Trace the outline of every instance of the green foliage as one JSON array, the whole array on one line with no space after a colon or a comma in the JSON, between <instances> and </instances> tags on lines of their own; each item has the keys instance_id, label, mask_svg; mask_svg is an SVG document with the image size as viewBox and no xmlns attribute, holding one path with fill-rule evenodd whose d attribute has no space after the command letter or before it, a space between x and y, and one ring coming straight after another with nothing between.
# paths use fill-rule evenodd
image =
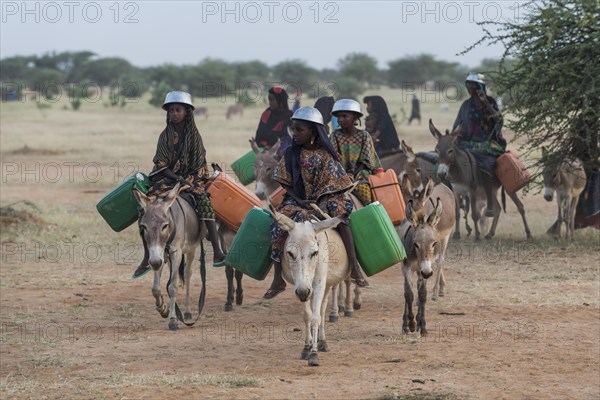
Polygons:
<instances>
[{"instance_id":1,"label":"green foliage","mask_svg":"<svg viewBox=\"0 0 600 400\"><path fill-rule=\"evenodd\" d=\"M350 77L340 75L334 79L334 91L333 95L335 99L341 99L345 98L358 100L359 96L363 93L365 89L363 84L355 79Z\"/></svg>"},{"instance_id":2,"label":"green foliage","mask_svg":"<svg viewBox=\"0 0 600 400\"><path fill-rule=\"evenodd\" d=\"M541 161L555 166L567 155L580 157L591 166L599 167L600 152L598 146L598 136L600 129L600 14L597 0L580 0L576 2L561 0L545 0L526 4L523 9L528 10L522 23L504 22L490 22L480 23L484 31L484 37L468 48L465 53L484 43L489 44L502 43L506 48L498 72L491 75L501 93L509 93L511 100L505 109L516 117L507 122L507 127L515 132L515 139L528 139L522 147L526 154L536 152L544 145L548 148L548 158Z\"/></svg>"},{"instance_id":3,"label":"green foliage","mask_svg":"<svg viewBox=\"0 0 600 400\"><path fill-rule=\"evenodd\" d=\"M159 107L163 104L165 97L168 92L173 90L168 84L164 82L160 82L158 85L153 88L151 97L149 101L150 104Z\"/></svg>"},{"instance_id":4,"label":"green foliage","mask_svg":"<svg viewBox=\"0 0 600 400\"><path fill-rule=\"evenodd\" d=\"M457 63L436 60L434 56L429 54L420 54L422 55L407 57L389 62L388 83L402 87L406 85L420 85L427 81L433 81L442 85L458 82L463 82L468 68Z\"/></svg>"},{"instance_id":5,"label":"green foliage","mask_svg":"<svg viewBox=\"0 0 600 400\"><path fill-rule=\"evenodd\" d=\"M372 57L365 53L351 53L338 61L339 71L343 76L355 79L360 82L368 83L372 83L373 79L377 74L378 71L377 66L377 61Z\"/></svg>"},{"instance_id":6,"label":"green foliage","mask_svg":"<svg viewBox=\"0 0 600 400\"><path fill-rule=\"evenodd\" d=\"M317 81L316 77L317 71L313 68L309 66L302 60L287 60L278 64L273 67L273 73L274 81L278 82L289 89L288 92L291 98L294 94L289 92L289 91L293 91L293 88L300 90L304 93L310 93L312 88Z\"/></svg>"}]
</instances>

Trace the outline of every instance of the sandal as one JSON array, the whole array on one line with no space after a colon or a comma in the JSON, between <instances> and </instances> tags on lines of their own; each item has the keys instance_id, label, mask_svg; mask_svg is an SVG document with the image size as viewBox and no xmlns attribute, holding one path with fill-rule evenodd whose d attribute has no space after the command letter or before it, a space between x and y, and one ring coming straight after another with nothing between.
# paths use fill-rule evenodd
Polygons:
<instances>
[{"instance_id":1,"label":"sandal","mask_svg":"<svg viewBox=\"0 0 600 400\"><path fill-rule=\"evenodd\" d=\"M282 292L286 290L286 287L282 287L280 288L274 289L270 288L267 290L263 296L263 299L271 299L275 297Z\"/></svg>"},{"instance_id":2,"label":"sandal","mask_svg":"<svg viewBox=\"0 0 600 400\"><path fill-rule=\"evenodd\" d=\"M367 280L363 278L364 279L352 279L351 282L355 284L359 287L364 288L369 288L370 286L370 285Z\"/></svg>"},{"instance_id":3,"label":"sandal","mask_svg":"<svg viewBox=\"0 0 600 400\"><path fill-rule=\"evenodd\" d=\"M139 265L132 275L132 279L136 279L141 277L148 273L151 269L149 265L144 266L140 265Z\"/></svg>"},{"instance_id":4,"label":"sandal","mask_svg":"<svg viewBox=\"0 0 600 400\"><path fill-rule=\"evenodd\" d=\"M226 257L225 254L222 259L214 259L213 257L213 267L220 267L225 265L225 261Z\"/></svg>"}]
</instances>

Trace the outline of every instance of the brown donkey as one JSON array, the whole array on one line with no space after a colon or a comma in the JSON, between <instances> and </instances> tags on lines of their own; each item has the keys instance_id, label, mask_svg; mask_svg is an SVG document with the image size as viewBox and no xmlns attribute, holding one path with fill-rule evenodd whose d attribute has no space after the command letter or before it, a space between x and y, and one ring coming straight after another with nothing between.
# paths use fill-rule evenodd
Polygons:
<instances>
[{"instance_id":1,"label":"brown donkey","mask_svg":"<svg viewBox=\"0 0 600 400\"><path fill-rule=\"evenodd\" d=\"M443 273L443 265L450 236L455 223L455 211L456 205L454 193L446 185L442 184L435 185L431 177L427 178L427 182L424 189L420 190L417 189L413 190L410 180L405 176L402 184L404 197L408 205L410 201L413 214L421 210L429 215L434 211L434 198L440 201L444 211L439 221L435 227L435 232L439 248L436 251L437 254L434 285L432 296L432 300L437 300L437 298L444 296L445 281Z\"/></svg>"},{"instance_id":2,"label":"brown donkey","mask_svg":"<svg viewBox=\"0 0 600 400\"><path fill-rule=\"evenodd\" d=\"M471 212L475 230L475 241L480 240L480 234L479 223L481 219L481 210L477 205L477 191L483 187L484 177L473 156L469 152L459 148L456 143L461 131L461 126L457 127L451 134L447 129L445 136L440 133L430 119L429 124L430 132L438 141L436 148L439 158L438 174L442 177L447 177L450 181L455 189L468 192L471 205ZM500 187L500 182L496 181L493 185L493 209L494 215L492 225L489 232L485 237L489 240L494 236L501 210L500 204L497 199L497 192ZM524 206L516 193L507 193L517 207L522 218L527 238L531 240L532 236L526 220Z\"/></svg>"},{"instance_id":3,"label":"brown donkey","mask_svg":"<svg viewBox=\"0 0 600 400\"><path fill-rule=\"evenodd\" d=\"M547 165L543 168L544 196L545 200L552 201L554 192L557 192L558 215L557 219L546 233L557 239L561 239L561 228L563 221L566 226L566 233L567 239L573 240L575 212L579 197L586 185L586 175L583 167L583 163L578 159L567 158L557 167L551 167ZM542 157L547 158L547 152L545 148L542 148Z\"/></svg>"}]
</instances>

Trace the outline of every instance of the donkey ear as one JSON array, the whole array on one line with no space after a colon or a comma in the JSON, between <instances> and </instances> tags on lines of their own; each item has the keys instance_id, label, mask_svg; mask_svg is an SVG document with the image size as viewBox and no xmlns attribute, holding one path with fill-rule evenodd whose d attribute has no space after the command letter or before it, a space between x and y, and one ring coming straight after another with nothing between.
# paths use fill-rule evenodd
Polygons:
<instances>
[{"instance_id":1,"label":"donkey ear","mask_svg":"<svg viewBox=\"0 0 600 400\"><path fill-rule=\"evenodd\" d=\"M410 179L407 174L404 174L402 177L401 187L406 193L412 196L413 192L412 183L411 185Z\"/></svg>"},{"instance_id":2,"label":"donkey ear","mask_svg":"<svg viewBox=\"0 0 600 400\"><path fill-rule=\"evenodd\" d=\"M295 222L291 219L283 214L280 213L276 211L272 205L273 204L269 204L269 211L275 221L280 225L282 229L288 232L292 230L295 226Z\"/></svg>"},{"instance_id":3,"label":"donkey ear","mask_svg":"<svg viewBox=\"0 0 600 400\"><path fill-rule=\"evenodd\" d=\"M164 206L166 209L170 208L172 204L176 199L180 192L182 187L181 186L179 182L178 182L164 199Z\"/></svg>"},{"instance_id":4,"label":"donkey ear","mask_svg":"<svg viewBox=\"0 0 600 400\"><path fill-rule=\"evenodd\" d=\"M408 163L409 162L413 162L415 160L416 156L411 147L406 144L404 140L402 140L401 143L401 147L403 151L407 158Z\"/></svg>"},{"instance_id":5,"label":"donkey ear","mask_svg":"<svg viewBox=\"0 0 600 400\"><path fill-rule=\"evenodd\" d=\"M412 203L413 203L412 199L407 202L406 207L406 218L415 228L418 226L418 222L416 214L413 211L413 207Z\"/></svg>"},{"instance_id":6,"label":"donkey ear","mask_svg":"<svg viewBox=\"0 0 600 400\"><path fill-rule=\"evenodd\" d=\"M430 214L427 220L427 224L431 226L431 227L435 227L439 222L441 218L442 212L442 204L440 198L438 197L434 211Z\"/></svg>"},{"instance_id":7,"label":"donkey ear","mask_svg":"<svg viewBox=\"0 0 600 400\"><path fill-rule=\"evenodd\" d=\"M425 186L425 188L423 192L424 193L423 198L426 199L430 197L434 189L434 183L432 178L430 176L427 177L427 182Z\"/></svg>"},{"instance_id":8,"label":"donkey ear","mask_svg":"<svg viewBox=\"0 0 600 400\"><path fill-rule=\"evenodd\" d=\"M338 217L334 217L336 218L329 218L325 220L317 222L312 223L314 229L317 234L327 229L334 228L338 226L342 221L343 220Z\"/></svg>"},{"instance_id":9,"label":"donkey ear","mask_svg":"<svg viewBox=\"0 0 600 400\"><path fill-rule=\"evenodd\" d=\"M269 153L273 155L276 154L279 149L281 144L281 140L278 139L276 143L269 149Z\"/></svg>"},{"instance_id":10,"label":"donkey ear","mask_svg":"<svg viewBox=\"0 0 600 400\"><path fill-rule=\"evenodd\" d=\"M254 138L251 138L249 141L251 145L251 147L254 153L257 154L261 152Z\"/></svg>"},{"instance_id":11,"label":"donkey ear","mask_svg":"<svg viewBox=\"0 0 600 400\"><path fill-rule=\"evenodd\" d=\"M151 201L151 199L143 193L138 190L138 189L134 187L132 191L135 198L138 204L145 210L147 206Z\"/></svg>"},{"instance_id":12,"label":"donkey ear","mask_svg":"<svg viewBox=\"0 0 600 400\"><path fill-rule=\"evenodd\" d=\"M462 130L463 125L462 121L452 132L450 135L454 138L458 138Z\"/></svg>"},{"instance_id":13,"label":"donkey ear","mask_svg":"<svg viewBox=\"0 0 600 400\"><path fill-rule=\"evenodd\" d=\"M429 118L429 127L430 131L434 138L436 138L438 141L442 136L442 135L439 131L434 125L431 118L430 120Z\"/></svg>"}]
</instances>

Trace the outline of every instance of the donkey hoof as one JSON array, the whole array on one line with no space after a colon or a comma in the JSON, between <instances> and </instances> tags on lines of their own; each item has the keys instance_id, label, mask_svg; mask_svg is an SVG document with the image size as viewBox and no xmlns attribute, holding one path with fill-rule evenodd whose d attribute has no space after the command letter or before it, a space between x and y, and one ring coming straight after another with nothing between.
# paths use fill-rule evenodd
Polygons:
<instances>
[{"instance_id":1,"label":"donkey hoof","mask_svg":"<svg viewBox=\"0 0 600 400\"><path fill-rule=\"evenodd\" d=\"M351 310L345 310L344 312L344 316L347 317L352 317L353 315L353 311Z\"/></svg>"},{"instance_id":2,"label":"donkey hoof","mask_svg":"<svg viewBox=\"0 0 600 400\"><path fill-rule=\"evenodd\" d=\"M308 359L308 365L311 366L319 366L318 354L316 353L310 353L310 355Z\"/></svg>"},{"instance_id":3,"label":"donkey hoof","mask_svg":"<svg viewBox=\"0 0 600 400\"><path fill-rule=\"evenodd\" d=\"M339 316L335 314L330 314L329 317L329 322L334 323L334 322L338 322L339 318Z\"/></svg>"},{"instance_id":4,"label":"donkey hoof","mask_svg":"<svg viewBox=\"0 0 600 400\"><path fill-rule=\"evenodd\" d=\"M188 320L192 319L192 316L191 312L185 312L184 315L184 320Z\"/></svg>"},{"instance_id":5,"label":"donkey hoof","mask_svg":"<svg viewBox=\"0 0 600 400\"><path fill-rule=\"evenodd\" d=\"M440 291L438 295L439 297L443 297L445 296L445 292L440 290Z\"/></svg>"},{"instance_id":6,"label":"donkey hoof","mask_svg":"<svg viewBox=\"0 0 600 400\"><path fill-rule=\"evenodd\" d=\"M362 305L359 303L353 303L353 306L354 310L360 310Z\"/></svg>"},{"instance_id":7,"label":"donkey hoof","mask_svg":"<svg viewBox=\"0 0 600 400\"><path fill-rule=\"evenodd\" d=\"M454 233L452 237L453 239L457 240L461 238L460 232L454 232Z\"/></svg>"},{"instance_id":8,"label":"donkey hoof","mask_svg":"<svg viewBox=\"0 0 600 400\"><path fill-rule=\"evenodd\" d=\"M233 308L232 304L225 304L224 307L224 311L228 312L233 310Z\"/></svg>"},{"instance_id":9,"label":"donkey hoof","mask_svg":"<svg viewBox=\"0 0 600 400\"><path fill-rule=\"evenodd\" d=\"M327 352L329 351L327 343L325 340L319 340L318 343L318 351L323 352Z\"/></svg>"},{"instance_id":10,"label":"donkey hoof","mask_svg":"<svg viewBox=\"0 0 600 400\"><path fill-rule=\"evenodd\" d=\"M488 233L485 237L486 240L491 240L493 237L493 235L489 234Z\"/></svg>"},{"instance_id":11,"label":"donkey hoof","mask_svg":"<svg viewBox=\"0 0 600 400\"><path fill-rule=\"evenodd\" d=\"M421 328L420 331L420 335L421 337L425 337L429 334L428 333L426 328Z\"/></svg>"},{"instance_id":12,"label":"donkey hoof","mask_svg":"<svg viewBox=\"0 0 600 400\"><path fill-rule=\"evenodd\" d=\"M414 320L410 321L408 325L410 332L414 332L416 328L416 324Z\"/></svg>"},{"instance_id":13,"label":"donkey hoof","mask_svg":"<svg viewBox=\"0 0 600 400\"><path fill-rule=\"evenodd\" d=\"M432 296L431 299L433 301L437 301L438 297L436 296Z\"/></svg>"},{"instance_id":14,"label":"donkey hoof","mask_svg":"<svg viewBox=\"0 0 600 400\"><path fill-rule=\"evenodd\" d=\"M237 294L236 299L236 305L242 305L243 303L243 298L244 298L243 294L239 293L241 294Z\"/></svg>"},{"instance_id":15,"label":"donkey hoof","mask_svg":"<svg viewBox=\"0 0 600 400\"><path fill-rule=\"evenodd\" d=\"M345 307L341 305L339 306L338 307L338 312L344 312L345 308Z\"/></svg>"},{"instance_id":16,"label":"donkey hoof","mask_svg":"<svg viewBox=\"0 0 600 400\"><path fill-rule=\"evenodd\" d=\"M178 325L177 321L173 321L173 320L169 322L168 326L169 330L174 331L178 330Z\"/></svg>"},{"instance_id":17,"label":"donkey hoof","mask_svg":"<svg viewBox=\"0 0 600 400\"><path fill-rule=\"evenodd\" d=\"M310 354L311 354L310 350L310 346L306 345L305 345L302 351L301 356L301 360L307 360Z\"/></svg>"}]
</instances>

